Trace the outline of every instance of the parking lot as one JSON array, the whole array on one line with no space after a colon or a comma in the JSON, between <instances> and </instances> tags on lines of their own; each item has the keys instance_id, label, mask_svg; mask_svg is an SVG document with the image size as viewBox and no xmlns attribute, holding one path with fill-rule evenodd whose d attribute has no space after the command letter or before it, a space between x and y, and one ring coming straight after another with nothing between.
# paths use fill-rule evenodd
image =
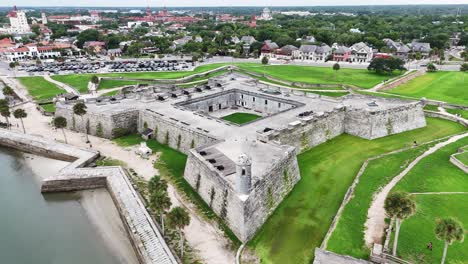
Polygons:
<instances>
[{"instance_id":1,"label":"parking lot","mask_svg":"<svg viewBox=\"0 0 468 264\"><path fill-rule=\"evenodd\" d=\"M170 60L168 61L158 60L132 61L116 61L94 62L85 63L80 62L45 63L38 65L22 65L16 69L21 72L22 71L32 75L44 73L57 74L72 74L95 73L129 72L141 72L164 71L175 71L188 70L192 68L192 62L188 60Z\"/></svg>"}]
</instances>

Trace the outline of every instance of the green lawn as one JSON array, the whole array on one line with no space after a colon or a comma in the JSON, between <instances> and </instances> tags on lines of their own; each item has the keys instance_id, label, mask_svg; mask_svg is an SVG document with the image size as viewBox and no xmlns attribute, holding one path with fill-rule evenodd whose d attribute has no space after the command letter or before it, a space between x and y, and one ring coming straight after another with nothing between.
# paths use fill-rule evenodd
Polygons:
<instances>
[{"instance_id":1,"label":"green lawn","mask_svg":"<svg viewBox=\"0 0 468 264\"><path fill-rule=\"evenodd\" d=\"M261 258L263 263L310 263L313 258L314 249L320 245L338 209L347 190L365 159L383 153L411 145L414 139L421 143L466 130L463 126L453 122L439 119L427 118L427 127L371 141L348 135L342 135L299 155L298 160L302 179L280 205L249 244Z\"/></svg>"},{"instance_id":2,"label":"green lawn","mask_svg":"<svg viewBox=\"0 0 468 264\"><path fill-rule=\"evenodd\" d=\"M98 89L98 90L102 90L120 87L131 85L136 85L142 83L146 83L144 82L133 81L123 80L118 80L102 79L99 84ZM79 91L82 92L88 92L86 91Z\"/></svg>"},{"instance_id":3,"label":"green lawn","mask_svg":"<svg viewBox=\"0 0 468 264\"><path fill-rule=\"evenodd\" d=\"M442 218L449 217L453 217L457 219L461 222L465 229L468 229L468 212L467 208L468 202L468 195L458 194L453 194L449 195L416 195L415 198L417 206L417 210L416 214L403 222L400 231L398 247L398 255L402 256L405 260L420 264L436 264L440 263L443 251L443 242L436 238L434 233L436 220ZM466 239L467 234L465 232L465 242L461 243L455 242L448 247L446 262L448 264L464 264L468 263L468 243ZM433 251L428 250L426 246L429 242L433 242Z\"/></svg>"},{"instance_id":4,"label":"green lawn","mask_svg":"<svg viewBox=\"0 0 468 264\"><path fill-rule=\"evenodd\" d=\"M250 113L239 112L235 113L222 117L222 119L233 123L241 125L255 120L259 118L261 118L261 116L254 114Z\"/></svg>"},{"instance_id":5,"label":"green lawn","mask_svg":"<svg viewBox=\"0 0 468 264\"><path fill-rule=\"evenodd\" d=\"M192 71L184 71L162 72L142 72L120 73L94 74L81 74L61 75L57 75L51 76L54 80L65 83L77 89L81 92L87 92L87 85L92 76L95 75L105 77L121 77L128 78L151 79L174 79L183 77L215 69L224 65L226 65L221 63L216 64L212 64L204 65L197 67ZM106 89L110 88L119 87L121 83L112 83L117 86L106 85L105 88L99 88L102 89Z\"/></svg>"},{"instance_id":6,"label":"green lawn","mask_svg":"<svg viewBox=\"0 0 468 264\"><path fill-rule=\"evenodd\" d=\"M16 78L21 82L21 84L25 86L31 96L36 100L40 100L49 99L54 97L58 94L62 93L66 93L66 91L61 89L56 85L47 81L42 77L36 76L34 77L20 77Z\"/></svg>"},{"instance_id":7,"label":"green lawn","mask_svg":"<svg viewBox=\"0 0 468 264\"><path fill-rule=\"evenodd\" d=\"M362 175L356 187L352 198L346 206L333 233L328 242L327 249L339 254L348 255L358 258L367 259L369 255L370 251L365 245L364 236L365 222L367 219L367 213L373 198L373 194L381 187L387 184L394 177L404 169L414 159L430 147L429 145L423 146L387 156L371 161Z\"/></svg>"},{"instance_id":8,"label":"green lawn","mask_svg":"<svg viewBox=\"0 0 468 264\"><path fill-rule=\"evenodd\" d=\"M445 108L445 110L449 113L456 115L457 115L457 114L466 119L468 119L468 110L455 109Z\"/></svg>"},{"instance_id":9,"label":"green lawn","mask_svg":"<svg viewBox=\"0 0 468 264\"><path fill-rule=\"evenodd\" d=\"M243 64L239 66L243 69L261 73L265 73L277 78L289 81L318 84L345 84L357 86L363 88L371 88L383 81L400 75L400 73L396 72L391 75L383 75L368 71L369 70L342 68L337 72L333 71L332 67L318 67L289 65L274 65L264 66L252 64Z\"/></svg>"},{"instance_id":10,"label":"green lawn","mask_svg":"<svg viewBox=\"0 0 468 264\"><path fill-rule=\"evenodd\" d=\"M456 142L442 148L436 152L424 158L395 186L394 190L410 192L464 192L468 191L468 177L464 172L450 162L449 159L452 154L456 153L458 149L468 144L468 138L463 138Z\"/></svg>"},{"instance_id":11,"label":"green lawn","mask_svg":"<svg viewBox=\"0 0 468 264\"><path fill-rule=\"evenodd\" d=\"M387 92L402 95L415 97L419 98L424 97L435 100L444 101L450 103L468 105L468 73L457 72L437 71L439 72L430 73L417 77Z\"/></svg>"},{"instance_id":12,"label":"green lawn","mask_svg":"<svg viewBox=\"0 0 468 264\"><path fill-rule=\"evenodd\" d=\"M55 104L53 103L49 103L51 104L46 104L40 105L45 111L50 112L55 112Z\"/></svg>"},{"instance_id":13,"label":"green lawn","mask_svg":"<svg viewBox=\"0 0 468 264\"><path fill-rule=\"evenodd\" d=\"M466 151L462 153L460 153L456 155L455 156L458 160L467 166L468 166L468 152Z\"/></svg>"}]
</instances>

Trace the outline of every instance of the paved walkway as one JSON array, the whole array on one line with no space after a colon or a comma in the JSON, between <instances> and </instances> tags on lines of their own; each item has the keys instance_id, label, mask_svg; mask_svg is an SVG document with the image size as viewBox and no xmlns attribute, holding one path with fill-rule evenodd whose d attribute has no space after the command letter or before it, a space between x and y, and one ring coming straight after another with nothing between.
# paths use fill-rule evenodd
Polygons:
<instances>
[{"instance_id":1,"label":"paved walkway","mask_svg":"<svg viewBox=\"0 0 468 264\"><path fill-rule=\"evenodd\" d=\"M456 135L443 142L437 144L429 149L419 156L414 160L399 174L395 177L375 195L367 214L368 219L365 224L365 234L364 234L366 245L371 248L373 243L381 243L381 240L384 234L386 213L384 207L384 202L386 198L395 185L405 176L410 172L412 168L416 165L424 158L434 153L438 150L458 140L468 136L468 132L460 135Z\"/></svg>"},{"instance_id":2,"label":"paved walkway","mask_svg":"<svg viewBox=\"0 0 468 264\"><path fill-rule=\"evenodd\" d=\"M49 75L45 74L43 76L45 80L50 82L65 90L69 93L76 94L76 95L80 95L80 93L74 88L68 85L61 82L55 80L50 77Z\"/></svg>"}]
</instances>

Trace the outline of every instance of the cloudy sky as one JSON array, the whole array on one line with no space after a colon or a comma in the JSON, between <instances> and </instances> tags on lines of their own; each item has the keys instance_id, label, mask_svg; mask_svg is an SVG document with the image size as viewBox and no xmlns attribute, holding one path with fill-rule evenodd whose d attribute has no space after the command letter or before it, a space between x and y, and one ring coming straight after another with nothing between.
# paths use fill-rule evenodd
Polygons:
<instances>
[{"instance_id":1,"label":"cloudy sky","mask_svg":"<svg viewBox=\"0 0 468 264\"><path fill-rule=\"evenodd\" d=\"M396 4L400 5L413 4L468 4L468 0L382 0L329 0L325 1L321 0L290 0L285 2L284 0L200 0L196 1L192 0L121 0L49 0L45 1L39 0L0 0L0 6L11 6L15 5L20 6L101 6L117 7L132 6L147 6L148 4L153 7L169 6L257 6L283 6L286 4L292 6L343 5L391 5Z\"/></svg>"}]
</instances>

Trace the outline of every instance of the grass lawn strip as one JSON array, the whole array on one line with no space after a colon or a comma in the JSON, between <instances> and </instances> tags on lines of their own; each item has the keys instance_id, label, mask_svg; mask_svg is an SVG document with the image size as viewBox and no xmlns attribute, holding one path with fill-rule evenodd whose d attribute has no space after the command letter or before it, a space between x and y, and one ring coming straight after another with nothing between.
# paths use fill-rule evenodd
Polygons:
<instances>
[{"instance_id":1,"label":"grass lawn strip","mask_svg":"<svg viewBox=\"0 0 468 264\"><path fill-rule=\"evenodd\" d=\"M320 245L339 207L348 188L365 160L371 157L405 147L410 146L415 139L420 143L426 142L464 131L464 127L456 123L445 120L433 118L427 118L427 127L414 130L374 140L367 140L344 134L299 155L298 159L301 179L292 191L283 201L249 244L251 248L255 250L262 260L262 263L309 263L313 258L313 249Z\"/></svg>"},{"instance_id":2,"label":"grass lawn strip","mask_svg":"<svg viewBox=\"0 0 468 264\"><path fill-rule=\"evenodd\" d=\"M66 93L66 91L60 88L56 85L44 79L43 77L36 76L34 77L19 77L17 78L23 86L25 86L31 96L36 100L41 100L53 98L57 95L62 93Z\"/></svg>"},{"instance_id":3,"label":"grass lawn strip","mask_svg":"<svg viewBox=\"0 0 468 264\"><path fill-rule=\"evenodd\" d=\"M241 69L253 71L259 73L264 73L280 79L293 82L297 82L317 84L348 84L358 86L364 88L371 88L383 81L400 75L402 73L396 72L390 75L381 75L367 70L343 68L336 72L330 67L318 67L289 65L270 65L266 66L254 65L238 65Z\"/></svg>"},{"instance_id":4,"label":"grass lawn strip","mask_svg":"<svg viewBox=\"0 0 468 264\"><path fill-rule=\"evenodd\" d=\"M387 91L389 93L414 97L418 98L425 97L428 99L443 101L450 103L457 104L468 105L468 95L466 87L468 86L468 73L459 72L437 71L439 72L429 73L417 77L391 90Z\"/></svg>"},{"instance_id":5,"label":"grass lawn strip","mask_svg":"<svg viewBox=\"0 0 468 264\"><path fill-rule=\"evenodd\" d=\"M261 116L254 114L250 113L239 112L231 114L230 115L222 117L222 119L233 123L241 125L247 123L251 122L259 118L261 118Z\"/></svg>"},{"instance_id":6,"label":"grass lawn strip","mask_svg":"<svg viewBox=\"0 0 468 264\"><path fill-rule=\"evenodd\" d=\"M468 166L468 152L466 151L455 155L455 158L459 160L461 162L467 166Z\"/></svg>"},{"instance_id":7,"label":"grass lawn strip","mask_svg":"<svg viewBox=\"0 0 468 264\"><path fill-rule=\"evenodd\" d=\"M355 188L351 199L346 205L335 229L327 245L327 250L340 254L349 255L358 258L367 259L370 252L365 244L364 237L364 231L368 210L372 202L374 193L387 184L397 175L407 167L409 163L436 143L432 143L417 147L369 161Z\"/></svg>"}]
</instances>

